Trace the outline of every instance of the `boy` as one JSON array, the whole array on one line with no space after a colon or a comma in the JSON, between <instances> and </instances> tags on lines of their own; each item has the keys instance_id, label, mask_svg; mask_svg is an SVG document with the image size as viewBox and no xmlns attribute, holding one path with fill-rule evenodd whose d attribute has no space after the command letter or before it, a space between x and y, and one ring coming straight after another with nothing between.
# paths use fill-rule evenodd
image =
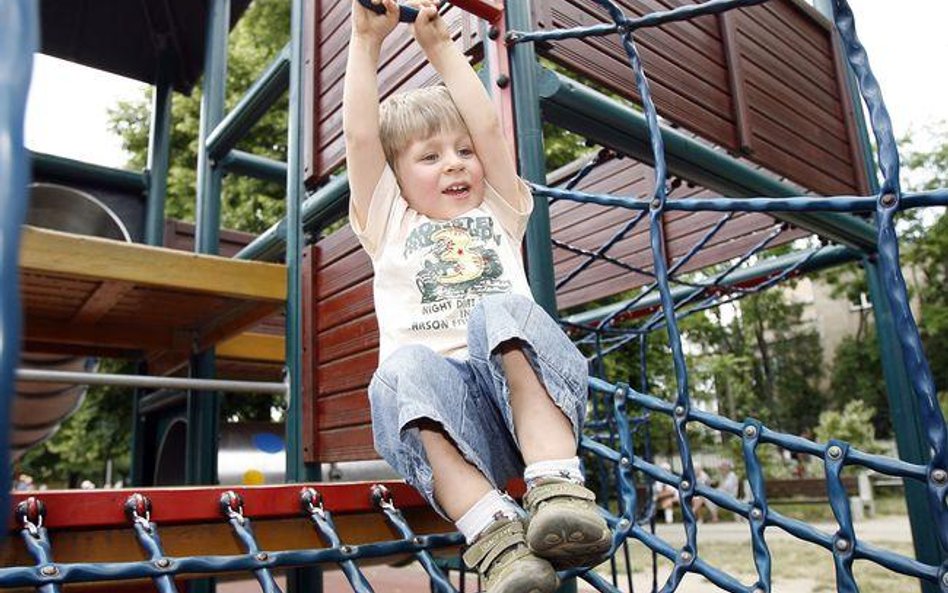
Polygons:
<instances>
[{"instance_id":1,"label":"boy","mask_svg":"<svg viewBox=\"0 0 948 593\"><path fill-rule=\"evenodd\" d=\"M555 323L532 300L520 257L520 246L533 203L528 187L520 180L486 91L463 55L455 47L433 1L413 1L420 12L411 32L446 84L389 98L380 108L376 72L382 42L398 23L395 0L372 0L386 9L381 16L353 1L351 34L344 91L344 125L350 186L350 224L373 261L374 295L380 330L380 365L369 387L375 445L380 454L444 516L455 522L470 544L464 561L485 576L489 593L551 592L557 587L556 569L596 564L611 547L611 535L582 479L576 449L586 406L587 364ZM517 475L525 477L527 513L497 489Z\"/></svg>"}]
</instances>

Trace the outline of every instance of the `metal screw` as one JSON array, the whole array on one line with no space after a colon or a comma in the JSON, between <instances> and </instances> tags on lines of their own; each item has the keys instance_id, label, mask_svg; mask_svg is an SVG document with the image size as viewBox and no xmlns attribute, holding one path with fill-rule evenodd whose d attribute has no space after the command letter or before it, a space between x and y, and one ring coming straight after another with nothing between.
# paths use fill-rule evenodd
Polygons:
<instances>
[{"instance_id":1,"label":"metal screw","mask_svg":"<svg viewBox=\"0 0 948 593\"><path fill-rule=\"evenodd\" d=\"M895 205L896 201L896 196L891 193L887 193L882 196L881 201L882 205L886 207L891 207Z\"/></svg>"},{"instance_id":2,"label":"metal screw","mask_svg":"<svg viewBox=\"0 0 948 593\"><path fill-rule=\"evenodd\" d=\"M835 460L840 458L842 455L842 450L839 446L833 445L828 449L827 453L830 458Z\"/></svg>"},{"instance_id":3,"label":"metal screw","mask_svg":"<svg viewBox=\"0 0 948 593\"><path fill-rule=\"evenodd\" d=\"M155 561L156 566L163 569L169 567L171 563L169 559L164 557Z\"/></svg>"},{"instance_id":4,"label":"metal screw","mask_svg":"<svg viewBox=\"0 0 948 593\"><path fill-rule=\"evenodd\" d=\"M757 428L751 425L744 428L743 433L747 438L752 438L756 437L757 433Z\"/></svg>"},{"instance_id":5,"label":"metal screw","mask_svg":"<svg viewBox=\"0 0 948 593\"><path fill-rule=\"evenodd\" d=\"M760 520L762 518L763 514L761 510L757 508L753 508L750 512L751 519L752 518L756 520Z\"/></svg>"},{"instance_id":6,"label":"metal screw","mask_svg":"<svg viewBox=\"0 0 948 593\"><path fill-rule=\"evenodd\" d=\"M412 538L412 543L417 546L421 546L423 543L422 537L416 536Z\"/></svg>"},{"instance_id":7,"label":"metal screw","mask_svg":"<svg viewBox=\"0 0 948 593\"><path fill-rule=\"evenodd\" d=\"M628 467L630 464L630 459L626 457L622 457L620 460L620 465L624 467Z\"/></svg>"},{"instance_id":8,"label":"metal screw","mask_svg":"<svg viewBox=\"0 0 948 593\"><path fill-rule=\"evenodd\" d=\"M686 563L691 562L692 558L693 558L692 554L688 551L687 550L683 550L680 554L680 558L682 562Z\"/></svg>"},{"instance_id":9,"label":"metal screw","mask_svg":"<svg viewBox=\"0 0 948 593\"><path fill-rule=\"evenodd\" d=\"M343 554L348 555L352 553L352 547L348 545L344 545L340 547L340 550Z\"/></svg>"},{"instance_id":10,"label":"metal screw","mask_svg":"<svg viewBox=\"0 0 948 593\"><path fill-rule=\"evenodd\" d=\"M500 31L498 27L494 25L491 25L488 30L488 37L492 40L496 40L499 36Z\"/></svg>"},{"instance_id":11,"label":"metal screw","mask_svg":"<svg viewBox=\"0 0 948 593\"><path fill-rule=\"evenodd\" d=\"M946 572L942 577L942 582L945 587L948 587L948 572Z\"/></svg>"},{"instance_id":12,"label":"metal screw","mask_svg":"<svg viewBox=\"0 0 948 593\"><path fill-rule=\"evenodd\" d=\"M931 474L931 479L937 484L944 484L948 479L948 472L943 469L934 469Z\"/></svg>"},{"instance_id":13,"label":"metal screw","mask_svg":"<svg viewBox=\"0 0 948 593\"><path fill-rule=\"evenodd\" d=\"M656 198L657 199L653 199L650 203L651 208L656 210L660 208L661 208L662 204L661 200Z\"/></svg>"},{"instance_id":14,"label":"metal screw","mask_svg":"<svg viewBox=\"0 0 948 593\"><path fill-rule=\"evenodd\" d=\"M496 83L499 88L506 88L510 83L510 79L508 75L504 74L500 74L496 79Z\"/></svg>"},{"instance_id":15,"label":"metal screw","mask_svg":"<svg viewBox=\"0 0 948 593\"><path fill-rule=\"evenodd\" d=\"M617 526L620 530L624 530L628 528L630 524L629 520L625 518L623 518L618 522Z\"/></svg>"},{"instance_id":16,"label":"metal screw","mask_svg":"<svg viewBox=\"0 0 948 593\"><path fill-rule=\"evenodd\" d=\"M40 571L42 575L50 577L58 575L59 571L57 567L51 565L47 565L42 567Z\"/></svg>"},{"instance_id":17,"label":"metal screw","mask_svg":"<svg viewBox=\"0 0 948 593\"><path fill-rule=\"evenodd\" d=\"M682 480L680 483L680 488L683 490L688 490L691 486L689 481L687 480Z\"/></svg>"},{"instance_id":18,"label":"metal screw","mask_svg":"<svg viewBox=\"0 0 948 593\"><path fill-rule=\"evenodd\" d=\"M685 415L685 410L684 406L679 405L674 408L674 413L675 415L680 417Z\"/></svg>"},{"instance_id":19,"label":"metal screw","mask_svg":"<svg viewBox=\"0 0 948 593\"><path fill-rule=\"evenodd\" d=\"M268 553L264 552L261 552L256 555L256 559L261 562L265 562L268 561L269 557Z\"/></svg>"},{"instance_id":20,"label":"metal screw","mask_svg":"<svg viewBox=\"0 0 948 593\"><path fill-rule=\"evenodd\" d=\"M850 546L850 542L845 539L840 539L835 542L835 548L841 552L845 552L849 550Z\"/></svg>"}]
</instances>

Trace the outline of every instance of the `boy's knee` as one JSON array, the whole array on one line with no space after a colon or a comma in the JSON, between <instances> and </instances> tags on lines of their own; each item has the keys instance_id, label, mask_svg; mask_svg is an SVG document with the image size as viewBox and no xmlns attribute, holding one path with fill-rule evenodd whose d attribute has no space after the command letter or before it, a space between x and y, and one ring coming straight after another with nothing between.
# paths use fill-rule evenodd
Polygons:
<instances>
[{"instance_id":1,"label":"boy's knee","mask_svg":"<svg viewBox=\"0 0 948 593\"><path fill-rule=\"evenodd\" d=\"M427 346L419 344L409 344L398 348L381 363L375 374L382 380L389 383L395 383L401 377L415 373L426 368L430 369L433 362L442 358L434 350Z\"/></svg>"}]
</instances>

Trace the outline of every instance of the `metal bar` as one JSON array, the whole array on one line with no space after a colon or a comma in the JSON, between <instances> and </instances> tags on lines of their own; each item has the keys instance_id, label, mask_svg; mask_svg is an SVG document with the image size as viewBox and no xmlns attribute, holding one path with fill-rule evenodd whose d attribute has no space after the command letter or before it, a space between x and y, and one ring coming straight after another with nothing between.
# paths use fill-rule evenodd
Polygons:
<instances>
[{"instance_id":1,"label":"metal bar","mask_svg":"<svg viewBox=\"0 0 948 593\"><path fill-rule=\"evenodd\" d=\"M924 430L919 420L920 414L900 351L895 323L877 262L866 258L864 265L875 322L878 345L899 459L913 464L926 465L932 460ZM925 484L911 480L904 480L904 494L912 532L915 557L926 564L938 565L941 560L935 522L928 509L928 496ZM939 588L922 583L922 592L935 593Z\"/></svg>"},{"instance_id":2,"label":"metal bar","mask_svg":"<svg viewBox=\"0 0 948 593\"><path fill-rule=\"evenodd\" d=\"M29 197L26 190L30 179L29 159L24 144L23 133L27 99L33 66L33 54L38 45L38 4L31 0L13 0L0 9L0 61L0 213L0 326L0 444L0 467L9 468L9 434L15 367L20 357L21 321L21 305L19 287L19 258L21 229L26 213ZM10 471L2 471L0 475L0 508L7 509L10 486Z\"/></svg>"},{"instance_id":3,"label":"metal bar","mask_svg":"<svg viewBox=\"0 0 948 593\"><path fill-rule=\"evenodd\" d=\"M342 174L331 180L307 199L301 206L301 216L304 232L312 232L317 230L334 217L343 214L346 208L349 191L348 177ZM238 259L269 261L278 260L286 248L286 218L272 226L234 256Z\"/></svg>"},{"instance_id":4,"label":"metal bar","mask_svg":"<svg viewBox=\"0 0 948 593\"><path fill-rule=\"evenodd\" d=\"M812 250L783 256L767 260L755 266L729 274L720 284L724 287L750 285L767 279L811 256ZM817 271L859 259L862 254L850 248L836 246L824 249L798 270L801 274ZM563 321L568 323L581 324L590 323L606 317L626 307L632 301L624 301L567 317ZM659 305L658 295L652 295L648 298L642 299L629 309L628 313L633 314L649 311ZM673 301L677 302L687 297L694 290L686 285L672 290Z\"/></svg>"},{"instance_id":5,"label":"metal bar","mask_svg":"<svg viewBox=\"0 0 948 593\"><path fill-rule=\"evenodd\" d=\"M167 191L167 184L170 156L171 116L173 85L173 76L171 71L170 56L164 50L159 58L159 65L152 103L147 169L148 183L144 239L146 244L160 247L163 243L165 208Z\"/></svg>"},{"instance_id":6,"label":"metal bar","mask_svg":"<svg viewBox=\"0 0 948 593\"><path fill-rule=\"evenodd\" d=\"M645 117L640 112L625 106L594 90L550 70L541 68L537 85L544 115L547 120L640 161L652 164L652 156ZM725 154L718 152L680 132L663 127L662 132L670 173L687 179L723 195L795 197L799 192L796 188L776 180ZM856 217L835 213L817 214L801 212L780 214L781 219L832 240L858 249L871 251L875 249L875 234L871 226ZM675 201L665 205L671 208Z\"/></svg>"},{"instance_id":7,"label":"metal bar","mask_svg":"<svg viewBox=\"0 0 948 593\"><path fill-rule=\"evenodd\" d=\"M509 55L513 91L518 160L520 173L523 178L537 183L545 183L546 172L544 158L542 126L538 100L537 57L532 44L519 44L510 48ZM556 319L557 314L554 271L552 262L551 237L548 203L544 200L535 200L533 212L526 232L527 272L535 301ZM507 26L509 30L525 30L532 27L532 2L528 0L507 3Z\"/></svg>"},{"instance_id":8,"label":"metal bar","mask_svg":"<svg viewBox=\"0 0 948 593\"><path fill-rule=\"evenodd\" d=\"M282 184L286 184L287 168L286 163L238 150L231 150L218 161L218 166L223 170L229 173L237 174Z\"/></svg>"},{"instance_id":9,"label":"metal bar","mask_svg":"<svg viewBox=\"0 0 948 593\"><path fill-rule=\"evenodd\" d=\"M290 50L288 44L267 67L236 105L216 126L206 139L206 147L211 159L217 159L231 151L237 144L283 94L287 90L290 77Z\"/></svg>"},{"instance_id":10,"label":"metal bar","mask_svg":"<svg viewBox=\"0 0 948 593\"><path fill-rule=\"evenodd\" d=\"M144 193L147 187L146 178L142 173L101 166L53 155L28 151L34 177L65 183L88 183L97 185L101 187L123 191Z\"/></svg>"},{"instance_id":11,"label":"metal bar","mask_svg":"<svg viewBox=\"0 0 948 593\"><path fill-rule=\"evenodd\" d=\"M16 369L16 380L26 382L71 383L72 384L133 387L140 387L153 389L210 390L229 392L280 394L286 393L286 385L282 383L189 378L160 377L144 375L127 375L28 369Z\"/></svg>"},{"instance_id":12,"label":"metal bar","mask_svg":"<svg viewBox=\"0 0 948 593\"><path fill-rule=\"evenodd\" d=\"M497 23L503 16L504 10L502 1L492 2L488 0L451 0L452 4L491 23Z\"/></svg>"},{"instance_id":13,"label":"metal bar","mask_svg":"<svg viewBox=\"0 0 948 593\"><path fill-rule=\"evenodd\" d=\"M223 117L227 68L227 42L230 19L230 2L226 0L205 0L207 8L205 42L203 90L198 154L195 252L213 254L219 253L220 207L222 171L216 168L207 150L207 139ZM189 395L187 409L186 483L191 484L213 483L217 475L217 452L219 397L218 393L199 393L192 391ZM191 358L190 371L193 376L204 379L215 376L215 356L212 348ZM198 590L213 590L211 582L198 584Z\"/></svg>"},{"instance_id":14,"label":"metal bar","mask_svg":"<svg viewBox=\"0 0 948 593\"><path fill-rule=\"evenodd\" d=\"M320 479L321 467L319 463L306 464L303 455L302 355L302 291L301 274L304 240L301 204L305 196L303 135L305 98L303 84L305 77L304 67L305 13L304 0L292 0L291 8L290 37L289 106L287 128L286 225L287 300L285 326L285 355L288 389L286 407L285 433L286 437L286 482L295 482ZM316 565L289 571L287 575L287 590L291 593L321 593L323 589L322 569ZM309 352L308 356L315 356L316 352Z\"/></svg>"}]
</instances>

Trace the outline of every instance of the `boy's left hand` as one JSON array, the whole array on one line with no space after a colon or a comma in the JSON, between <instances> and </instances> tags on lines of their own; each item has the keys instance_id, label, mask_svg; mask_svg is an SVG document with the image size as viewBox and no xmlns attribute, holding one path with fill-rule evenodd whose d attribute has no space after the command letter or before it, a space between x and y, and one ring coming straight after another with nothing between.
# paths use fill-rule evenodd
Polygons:
<instances>
[{"instance_id":1,"label":"boy's left hand","mask_svg":"<svg viewBox=\"0 0 948 593\"><path fill-rule=\"evenodd\" d=\"M438 11L439 3L433 0L412 0L406 3L418 9L419 13L411 28L413 36L426 53L442 45L451 43L450 33L444 21Z\"/></svg>"}]
</instances>

